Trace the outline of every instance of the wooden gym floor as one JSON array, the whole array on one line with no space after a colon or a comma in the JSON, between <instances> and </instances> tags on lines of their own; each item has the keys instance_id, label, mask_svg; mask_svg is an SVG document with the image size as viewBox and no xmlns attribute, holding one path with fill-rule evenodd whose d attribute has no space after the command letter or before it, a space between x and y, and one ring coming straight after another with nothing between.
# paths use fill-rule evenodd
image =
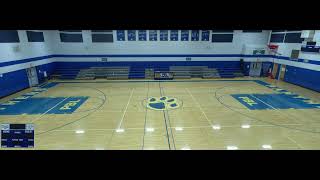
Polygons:
<instances>
[{"instance_id":1,"label":"wooden gym floor","mask_svg":"<svg viewBox=\"0 0 320 180\"><path fill-rule=\"evenodd\" d=\"M256 83L253 78L242 78L227 80L220 79L214 80L184 80L180 82L168 81L109 81L105 80L87 81L62 81L40 93L36 94L31 98L46 98L63 97L61 101L50 106L49 110L36 113L43 106L36 103L24 107L21 112L26 109L31 109L29 113L23 113L14 115L0 114L0 123L33 123L35 127L35 149L47 149L51 150L64 149L147 150L179 150L183 149L200 150L219 150L234 149L245 150L250 149L254 150L271 149L320 149L320 107L306 108L308 104L315 105L320 102L320 94L307 89L283 82L261 78L257 79L268 83L272 86ZM87 97L79 107L72 107L74 112L67 114L62 114L57 111L51 111L58 106L65 104L68 97ZM289 97L288 101L281 99L276 99L268 101L257 98L259 94L283 94L283 92L305 98L302 104L295 104ZM0 100L0 104L21 96L37 88L30 88ZM160 97L166 97L165 101L160 101ZM296 108L284 108L291 105ZM16 107L21 108L16 101ZM153 100L159 104L152 104Z\"/></svg>"}]
</instances>

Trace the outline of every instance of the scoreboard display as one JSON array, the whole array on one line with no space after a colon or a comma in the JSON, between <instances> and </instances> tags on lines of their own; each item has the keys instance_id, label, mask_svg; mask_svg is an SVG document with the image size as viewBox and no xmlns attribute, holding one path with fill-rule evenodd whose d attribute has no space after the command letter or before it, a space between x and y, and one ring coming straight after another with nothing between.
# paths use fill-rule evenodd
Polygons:
<instances>
[{"instance_id":1,"label":"scoreboard display","mask_svg":"<svg viewBox=\"0 0 320 180\"><path fill-rule=\"evenodd\" d=\"M157 80L172 80L174 77L172 72L158 72L158 71L154 73L154 79Z\"/></svg>"},{"instance_id":2,"label":"scoreboard display","mask_svg":"<svg viewBox=\"0 0 320 180\"><path fill-rule=\"evenodd\" d=\"M32 124L1 124L1 148L33 148L34 146L34 125Z\"/></svg>"}]
</instances>

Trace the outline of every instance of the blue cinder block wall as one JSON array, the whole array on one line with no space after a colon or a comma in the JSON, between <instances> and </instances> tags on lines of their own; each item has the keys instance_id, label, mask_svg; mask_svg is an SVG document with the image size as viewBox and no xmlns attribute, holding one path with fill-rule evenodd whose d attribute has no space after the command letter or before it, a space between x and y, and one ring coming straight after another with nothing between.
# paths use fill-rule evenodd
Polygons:
<instances>
[{"instance_id":1,"label":"blue cinder block wall","mask_svg":"<svg viewBox=\"0 0 320 180\"><path fill-rule=\"evenodd\" d=\"M35 61L51 59L62 61L36 66L39 83L43 83L45 80L43 72L46 71L49 77L55 71L60 68L71 69L79 69L92 67L113 66L130 66L130 71L129 78L143 78L145 69L152 68L156 71L159 70L169 70L169 66L207 66L210 68L225 69L240 69L240 63L237 59L253 57L252 50L257 46L262 47L270 41L269 39L270 32L265 30L259 33L250 33L236 30L231 33L233 38L230 42L226 43L213 42L211 36L216 33L210 31L208 40L199 42L184 41L178 40L175 42L170 41L158 43L153 42L149 40L145 41L126 42L129 40L117 40L117 31L112 31L114 43L96 43L92 42L92 32L88 30L84 30L80 33L83 37L83 41L70 45L70 43L61 43L60 31L48 31L44 32L44 42L38 42L30 45L25 31L18 31L20 39L19 44L22 47L19 52L13 51L12 44L0 43L2 53L0 59L5 61L0 63L0 67L10 66L25 63L29 63L34 65ZM319 91L320 78L319 71L310 70L304 65L300 67L287 66L287 70L284 81L315 90ZM13 69L8 68L0 79L0 97L14 93L22 89L29 87L28 79L25 70L18 67L16 71L10 72ZM301 43L290 43L282 42L279 51L281 56L273 57L277 60L281 60L280 64L290 61L290 54L292 49L300 49ZM298 62L304 63L304 59L310 59L308 63L320 65L319 56L315 57L305 53ZM244 62L244 74L249 76L250 62ZM99 62L103 57L118 58L107 62ZM192 61L185 61L184 57L193 57ZM269 64L272 69L272 62L263 62L263 65ZM263 58L259 54L252 58ZM84 54L83 47L91 47L86 49ZM197 57L207 57L204 59L197 59ZM272 58L271 55L266 55L268 58ZM165 60L160 59L154 57L161 57ZM126 62L124 58L130 58ZM243 45L247 45L243 50ZM12 50L12 54L7 52ZM146 60L141 61L148 56ZM47 63L53 61L45 61ZM187 52L191 54L184 54Z\"/></svg>"},{"instance_id":2,"label":"blue cinder block wall","mask_svg":"<svg viewBox=\"0 0 320 180\"><path fill-rule=\"evenodd\" d=\"M244 68L243 72L245 76L249 76L251 62L244 62ZM273 66L273 63L271 62L262 62L262 68L265 67L263 66L270 67L272 70ZM263 71L262 69L261 74L262 74L262 70Z\"/></svg>"},{"instance_id":3,"label":"blue cinder block wall","mask_svg":"<svg viewBox=\"0 0 320 180\"><path fill-rule=\"evenodd\" d=\"M309 51L310 50L314 50L317 48L309 48L306 52L305 44L311 40L308 39L312 38L314 42L319 43L317 38L320 34L320 31L316 30L296 30L292 31L284 30L271 31L269 42L271 44L280 46L277 50L278 55L274 56L273 60L279 64L286 65L286 70L284 76L284 81L290 83L319 92L320 80L320 71L319 67L320 63L320 53L315 51ZM300 50L298 56L292 59L293 50ZM310 35L314 37L306 38Z\"/></svg>"},{"instance_id":4,"label":"blue cinder block wall","mask_svg":"<svg viewBox=\"0 0 320 180\"><path fill-rule=\"evenodd\" d=\"M3 74L3 77L0 77L0 98L7 96L27 88L29 87L29 81L27 75L27 73L25 69L15 71L6 73ZM55 68L55 64L54 63L51 63L47 64L36 66L39 82L39 83L43 83L45 81L43 73L39 73L39 69L41 72L46 71L47 71L47 75L49 76L54 72Z\"/></svg>"},{"instance_id":5,"label":"blue cinder block wall","mask_svg":"<svg viewBox=\"0 0 320 180\"><path fill-rule=\"evenodd\" d=\"M140 62L124 61L122 62L55 62L55 68L59 69L60 68L67 68L74 69L72 68L79 69L93 67L98 67L119 66L129 66L132 68L138 68L142 69L149 68L154 68L155 70L159 69L160 70L167 69L171 66L207 66L210 68L239 68L240 66L240 61L188 61L146 61Z\"/></svg>"},{"instance_id":6,"label":"blue cinder block wall","mask_svg":"<svg viewBox=\"0 0 320 180\"><path fill-rule=\"evenodd\" d=\"M313 90L320 92L320 71L317 71L306 69L287 65L286 67L287 71L285 72L284 81L297 85Z\"/></svg>"},{"instance_id":7,"label":"blue cinder block wall","mask_svg":"<svg viewBox=\"0 0 320 180\"><path fill-rule=\"evenodd\" d=\"M56 68L54 61L53 63L46 64L42 65L36 67L37 71L37 72L39 83L40 84L44 82L45 82L45 80L44 73L42 72L46 71L48 77L52 74L53 74Z\"/></svg>"},{"instance_id":8,"label":"blue cinder block wall","mask_svg":"<svg viewBox=\"0 0 320 180\"><path fill-rule=\"evenodd\" d=\"M24 70L20 70L3 74L3 77L0 78L0 98L14 93L29 87L29 83L26 71L23 69Z\"/></svg>"},{"instance_id":9,"label":"blue cinder block wall","mask_svg":"<svg viewBox=\"0 0 320 180\"><path fill-rule=\"evenodd\" d=\"M151 61L137 62L128 61L124 62L56 62L55 68L57 69L62 68L79 69L83 69L93 67L100 67L123 66L128 66L130 67L129 78L144 78L145 76L145 69L148 68L153 68L155 72L156 71L168 71L171 65L172 66L207 66L210 68L224 69L222 68L239 69L240 67L240 61Z\"/></svg>"}]
</instances>

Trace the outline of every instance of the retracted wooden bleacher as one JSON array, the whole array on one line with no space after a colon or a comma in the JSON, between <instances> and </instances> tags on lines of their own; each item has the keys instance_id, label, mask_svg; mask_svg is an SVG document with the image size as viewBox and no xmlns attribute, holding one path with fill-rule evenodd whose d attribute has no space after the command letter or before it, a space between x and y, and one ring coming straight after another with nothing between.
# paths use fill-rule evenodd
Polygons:
<instances>
[{"instance_id":1,"label":"retracted wooden bleacher","mask_svg":"<svg viewBox=\"0 0 320 180\"><path fill-rule=\"evenodd\" d=\"M220 68L218 69L220 77L223 78L230 78L239 77L243 77L244 75L241 70L240 68L230 68L226 67L224 68Z\"/></svg>"},{"instance_id":2,"label":"retracted wooden bleacher","mask_svg":"<svg viewBox=\"0 0 320 180\"><path fill-rule=\"evenodd\" d=\"M220 77L218 72L217 70L213 68L209 68L206 66L170 66L170 72L174 73L174 78L177 79L181 79L200 78L206 78L204 79L213 78L218 78Z\"/></svg>"},{"instance_id":3,"label":"retracted wooden bleacher","mask_svg":"<svg viewBox=\"0 0 320 180\"><path fill-rule=\"evenodd\" d=\"M98 78L115 79L128 79L129 75L129 67L92 67L88 69L84 69L79 72L77 78L75 79L94 79Z\"/></svg>"},{"instance_id":4,"label":"retracted wooden bleacher","mask_svg":"<svg viewBox=\"0 0 320 180\"><path fill-rule=\"evenodd\" d=\"M63 67L65 68L60 68L56 69L54 73L50 76L51 78L64 79L74 79L76 78L78 73L79 73L81 69L69 68L67 68Z\"/></svg>"},{"instance_id":5,"label":"retracted wooden bleacher","mask_svg":"<svg viewBox=\"0 0 320 180\"><path fill-rule=\"evenodd\" d=\"M154 69L150 68L144 70L136 69L132 72L130 72L130 66L118 67L93 67L85 69L81 69L61 68L57 69L53 75L51 75L51 78L66 79L78 79L87 80L99 78L114 79L142 78L153 79L154 77ZM214 78L227 78L242 77L244 76L240 68L228 68L228 67L216 69L217 68L209 68L206 66L170 66L168 70L174 74L174 79L180 79L201 78L205 79ZM162 70L158 68L158 70Z\"/></svg>"}]
</instances>

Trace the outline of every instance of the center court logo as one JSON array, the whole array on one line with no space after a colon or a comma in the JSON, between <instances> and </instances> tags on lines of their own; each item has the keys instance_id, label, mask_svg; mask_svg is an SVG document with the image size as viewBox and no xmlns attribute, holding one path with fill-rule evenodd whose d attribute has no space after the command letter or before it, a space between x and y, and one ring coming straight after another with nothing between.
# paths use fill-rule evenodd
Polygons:
<instances>
[{"instance_id":1,"label":"center court logo","mask_svg":"<svg viewBox=\"0 0 320 180\"><path fill-rule=\"evenodd\" d=\"M160 97L151 97L146 100L144 100L144 107L147 107L148 109L157 110L171 110L179 108L181 106L182 102L181 102L176 98L164 96Z\"/></svg>"}]
</instances>

